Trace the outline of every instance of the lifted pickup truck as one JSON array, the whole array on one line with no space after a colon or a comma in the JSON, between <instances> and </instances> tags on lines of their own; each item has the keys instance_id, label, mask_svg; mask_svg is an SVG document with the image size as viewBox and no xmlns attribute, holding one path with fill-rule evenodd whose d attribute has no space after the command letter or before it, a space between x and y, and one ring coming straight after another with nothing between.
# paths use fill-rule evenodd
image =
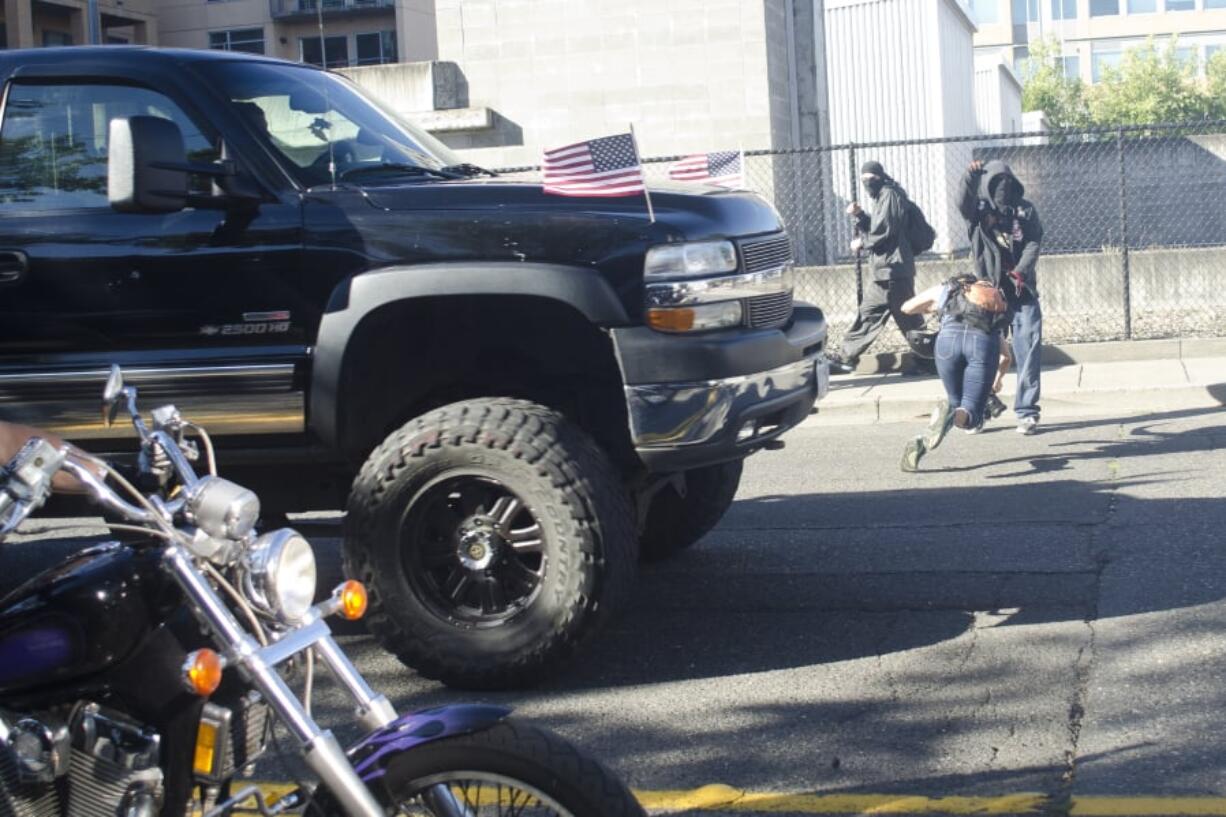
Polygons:
<instances>
[{"instance_id":1,"label":"lifted pickup truck","mask_svg":"<svg viewBox=\"0 0 1226 817\"><path fill-rule=\"evenodd\" d=\"M537 182L505 181L464 161L428 134L386 112L346 79L311 67L232 53L105 47L0 52L0 417L49 427L102 453L124 450L96 417L96 394L112 362L150 399L174 403L218 438L222 469L283 511L346 506L344 567L371 588L370 630L402 662L450 685L491 688L531 683L553 669L625 599L640 558L663 558L693 543L716 524L735 495L743 460L801 421L826 389L825 320L817 307L793 302L792 247L777 212L756 194L696 186L652 188L654 223L640 200L547 196Z\"/></svg>"}]
</instances>

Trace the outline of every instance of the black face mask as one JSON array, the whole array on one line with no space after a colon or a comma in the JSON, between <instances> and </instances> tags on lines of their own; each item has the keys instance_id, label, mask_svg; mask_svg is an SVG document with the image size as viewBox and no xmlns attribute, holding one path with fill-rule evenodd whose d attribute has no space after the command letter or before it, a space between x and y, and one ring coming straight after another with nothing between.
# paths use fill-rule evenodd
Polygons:
<instances>
[{"instance_id":1,"label":"black face mask","mask_svg":"<svg viewBox=\"0 0 1226 817\"><path fill-rule=\"evenodd\" d=\"M863 182L864 188L871 198L877 198L884 185L884 180L878 178L874 178Z\"/></svg>"},{"instance_id":2,"label":"black face mask","mask_svg":"<svg viewBox=\"0 0 1226 817\"><path fill-rule=\"evenodd\" d=\"M1006 176L997 184L992 197L994 207L999 213L1007 218L1011 218L1020 200L1020 190L1016 181L1013 177Z\"/></svg>"}]
</instances>

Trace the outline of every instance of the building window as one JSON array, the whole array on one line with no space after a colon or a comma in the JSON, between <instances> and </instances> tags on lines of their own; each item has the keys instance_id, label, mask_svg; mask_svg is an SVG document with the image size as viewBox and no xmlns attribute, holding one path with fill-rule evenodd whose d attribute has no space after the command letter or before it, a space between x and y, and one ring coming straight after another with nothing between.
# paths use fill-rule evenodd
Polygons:
<instances>
[{"instance_id":1,"label":"building window","mask_svg":"<svg viewBox=\"0 0 1226 817\"><path fill-rule=\"evenodd\" d=\"M355 36L356 64L360 66L393 63L397 62L397 53L396 32L392 29L378 32L360 33Z\"/></svg>"},{"instance_id":2,"label":"building window","mask_svg":"<svg viewBox=\"0 0 1226 817\"><path fill-rule=\"evenodd\" d=\"M54 31L43 31L43 47L69 46L73 45L72 37L69 33Z\"/></svg>"},{"instance_id":3,"label":"building window","mask_svg":"<svg viewBox=\"0 0 1226 817\"><path fill-rule=\"evenodd\" d=\"M1166 0L1165 7L1166 11L1191 11L1195 10L1195 0Z\"/></svg>"},{"instance_id":4,"label":"building window","mask_svg":"<svg viewBox=\"0 0 1226 817\"><path fill-rule=\"evenodd\" d=\"M1214 55L1220 51L1221 47L1220 45L1209 45L1205 47L1205 62L1207 66L1209 61L1213 59Z\"/></svg>"},{"instance_id":5,"label":"building window","mask_svg":"<svg viewBox=\"0 0 1226 817\"><path fill-rule=\"evenodd\" d=\"M1070 79L1078 80L1081 78L1080 65L1080 59L1079 55L1067 55L1060 58L1064 75Z\"/></svg>"},{"instance_id":6,"label":"building window","mask_svg":"<svg viewBox=\"0 0 1226 817\"><path fill-rule=\"evenodd\" d=\"M1054 20L1075 20L1077 17L1077 0L1051 0L1052 16Z\"/></svg>"},{"instance_id":7,"label":"building window","mask_svg":"<svg viewBox=\"0 0 1226 817\"><path fill-rule=\"evenodd\" d=\"M1092 61L1092 76L1093 82L1099 82L1103 77L1104 69L1109 67L1114 68L1118 68L1122 61L1122 51L1105 51L1093 53Z\"/></svg>"},{"instance_id":8,"label":"building window","mask_svg":"<svg viewBox=\"0 0 1226 817\"><path fill-rule=\"evenodd\" d=\"M261 55L265 54L264 30L260 28L251 28L247 29L236 29L212 32L209 33L209 48L216 50L236 51Z\"/></svg>"},{"instance_id":9,"label":"building window","mask_svg":"<svg viewBox=\"0 0 1226 817\"><path fill-rule=\"evenodd\" d=\"M1016 25L1021 25L1030 22L1038 22L1039 18L1039 0L1012 0L1012 22Z\"/></svg>"},{"instance_id":10,"label":"building window","mask_svg":"<svg viewBox=\"0 0 1226 817\"><path fill-rule=\"evenodd\" d=\"M1090 0L1090 16L1093 17L1117 15L1120 13L1120 5L1119 0Z\"/></svg>"},{"instance_id":11,"label":"building window","mask_svg":"<svg viewBox=\"0 0 1226 817\"><path fill-rule=\"evenodd\" d=\"M325 37L321 46L321 39L317 36L300 38L300 56L302 62L328 68L341 67L346 67L350 64L349 55L348 39L345 35ZM327 58L325 66L324 51Z\"/></svg>"},{"instance_id":12,"label":"building window","mask_svg":"<svg viewBox=\"0 0 1226 817\"><path fill-rule=\"evenodd\" d=\"M999 22L999 10L1000 0L970 0L970 6L972 17L975 23L979 25L990 24L995 24Z\"/></svg>"},{"instance_id":13,"label":"building window","mask_svg":"<svg viewBox=\"0 0 1226 817\"><path fill-rule=\"evenodd\" d=\"M1226 9L1226 0L1204 0L1204 5L1205 9Z\"/></svg>"},{"instance_id":14,"label":"building window","mask_svg":"<svg viewBox=\"0 0 1226 817\"><path fill-rule=\"evenodd\" d=\"M1128 0L1127 7L1129 14L1148 14L1157 12L1157 0Z\"/></svg>"}]
</instances>

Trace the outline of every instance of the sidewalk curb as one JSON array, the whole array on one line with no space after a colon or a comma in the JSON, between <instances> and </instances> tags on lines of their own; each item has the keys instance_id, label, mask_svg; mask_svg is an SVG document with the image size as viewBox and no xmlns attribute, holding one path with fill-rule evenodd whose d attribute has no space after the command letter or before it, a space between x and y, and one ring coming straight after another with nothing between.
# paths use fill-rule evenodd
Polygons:
<instances>
[{"instance_id":1,"label":"sidewalk curb","mask_svg":"<svg viewBox=\"0 0 1226 817\"><path fill-rule=\"evenodd\" d=\"M1043 344L1042 359L1045 367L1108 362L1197 359L1226 356L1226 337L1208 337L1056 344ZM912 353L903 351L867 354L861 360L856 370L858 374L881 374L901 371L911 367Z\"/></svg>"},{"instance_id":2,"label":"sidewalk curb","mask_svg":"<svg viewBox=\"0 0 1226 817\"><path fill-rule=\"evenodd\" d=\"M1185 385L1155 388L1122 389L1070 392L1044 395L1041 403L1043 419L1051 419L1097 415L1135 415L1157 412L1222 409L1226 402L1226 386ZM817 404L819 411L805 420L802 426L920 421L928 417L941 394L939 381L935 381L932 398L872 396L860 400L831 402L823 401ZM1006 414L998 423L1009 420L1010 415Z\"/></svg>"}]
</instances>

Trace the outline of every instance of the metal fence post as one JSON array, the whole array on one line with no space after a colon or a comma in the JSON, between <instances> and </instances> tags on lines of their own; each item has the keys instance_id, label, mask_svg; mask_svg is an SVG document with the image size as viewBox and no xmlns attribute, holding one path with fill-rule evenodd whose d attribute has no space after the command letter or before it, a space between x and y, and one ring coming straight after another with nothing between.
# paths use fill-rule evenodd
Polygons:
<instances>
[{"instance_id":1,"label":"metal fence post","mask_svg":"<svg viewBox=\"0 0 1226 817\"><path fill-rule=\"evenodd\" d=\"M1124 131L1121 127L1117 132L1117 153L1119 169L1120 229L1123 296L1124 338L1132 339L1131 285L1126 192L1124 146Z\"/></svg>"},{"instance_id":2,"label":"metal fence post","mask_svg":"<svg viewBox=\"0 0 1226 817\"><path fill-rule=\"evenodd\" d=\"M849 159L849 200L855 202L858 188L858 174L855 143L848 143ZM858 250L855 254L855 268L856 286L857 308L863 303L862 259L861 254Z\"/></svg>"}]
</instances>

